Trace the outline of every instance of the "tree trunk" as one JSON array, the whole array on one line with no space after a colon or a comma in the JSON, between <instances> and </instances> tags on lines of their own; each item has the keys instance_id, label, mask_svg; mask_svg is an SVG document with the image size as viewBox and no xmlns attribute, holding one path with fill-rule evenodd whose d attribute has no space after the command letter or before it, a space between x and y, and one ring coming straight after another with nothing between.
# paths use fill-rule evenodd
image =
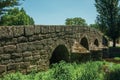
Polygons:
<instances>
[{"instance_id":1,"label":"tree trunk","mask_svg":"<svg viewBox=\"0 0 120 80\"><path fill-rule=\"evenodd\" d=\"M116 39L113 39L113 47L116 47Z\"/></svg>"}]
</instances>

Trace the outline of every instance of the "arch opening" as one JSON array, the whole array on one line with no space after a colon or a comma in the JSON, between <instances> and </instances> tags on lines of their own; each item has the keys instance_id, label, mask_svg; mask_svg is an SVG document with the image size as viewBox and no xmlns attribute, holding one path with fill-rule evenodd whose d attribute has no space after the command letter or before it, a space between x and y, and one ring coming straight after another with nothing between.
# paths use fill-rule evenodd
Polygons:
<instances>
[{"instance_id":1,"label":"arch opening","mask_svg":"<svg viewBox=\"0 0 120 80\"><path fill-rule=\"evenodd\" d=\"M97 39L95 39L94 44L95 46L99 47L99 43Z\"/></svg>"},{"instance_id":2,"label":"arch opening","mask_svg":"<svg viewBox=\"0 0 120 80\"><path fill-rule=\"evenodd\" d=\"M102 39L102 43L104 46L108 46L109 44L107 38L106 39L103 35Z\"/></svg>"},{"instance_id":3,"label":"arch opening","mask_svg":"<svg viewBox=\"0 0 120 80\"><path fill-rule=\"evenodd\" d=\"M89 50L89 48L88 41L86 37L84 37L83 39L82 37L80 44L85 48L88 50Z\"/></svg>"},{"instance_id":4,"label":"arch opening","mask_svg":"<svg viewBox=\"0 0 120 80\"><path fill-rule=\"evenodd\" d=\"M66 61L67 63L69 60L69 52L65 45L60 45L58 46L57 46L53 52L50 60L50 64L57 63L58 63L62 60Z\"/></svg>"}]
</instances>

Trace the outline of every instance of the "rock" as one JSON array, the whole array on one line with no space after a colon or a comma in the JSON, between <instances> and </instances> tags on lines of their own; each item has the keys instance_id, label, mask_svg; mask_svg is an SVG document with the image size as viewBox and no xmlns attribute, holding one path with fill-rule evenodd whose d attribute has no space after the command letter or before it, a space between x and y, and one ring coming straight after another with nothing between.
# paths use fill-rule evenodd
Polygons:
<instances>
[{"instance_id":1,"label":"rock","mask_svg":"<svg viewBox=\"0 0 120 80\"><path fill-rule=\"evenodd\" d=\"M4 52L7 53L8 53L16 52L16 45L9 45L2 47L4 48Z\"/></svg>"}]
</instances>

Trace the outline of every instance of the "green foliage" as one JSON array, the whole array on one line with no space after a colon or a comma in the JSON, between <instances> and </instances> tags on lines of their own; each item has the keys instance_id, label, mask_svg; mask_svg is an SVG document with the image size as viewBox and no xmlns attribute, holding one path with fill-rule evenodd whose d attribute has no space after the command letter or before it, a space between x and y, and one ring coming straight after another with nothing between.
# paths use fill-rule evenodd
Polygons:
<instances>
[{"instance_id":1,"label":"green foliage","mask_svg":"<svg viewBox=\"0 0 120 80\"><path fill-rule=\"evenodd\" d=\"M33 25L34 23L33 19L29 16L28 16L23 8L20 10L17 8L15 8L10 10L9 9L8 13L7 13L1 17L0 25L4 25L8 26L15 25Z\"/></svg>"},{"instance_id":2,"label":"green foliage","mask_svg":"<svg viewBox=\"0 0 120 80\"><path fill-rule=\"evenodd\" d=\"M96 23L94 24L90 24L90 27L100 30L99 27L100 26Z\"/></svg>"},{"instance_id":3,"label":"green foliage","mask_svg":"<svg viewBox=\"0 0 120 80\"><path fill-rule=\"evenodd\" d=\"M80 76L78 80L103 80L104 76L102 73L103 73L101 69L102 67L102 63L98 62L92 63L94 62L89 62L87 63L82 65L83 71L82 72L82 76Z\"/></svg>"},{"instance_id":4,"label":"green foliage","mask_svg":"<svg viewBox=\"0 0 120 80\"><path fill-rule=\"evenodd\" d=\"M98 61L94 62L90 62L78 64L74 63L67 63L63 61L61 61L58 65L57 63L52 65L52 68L45 72L41 72L37 73L33 72L27 75L24 75L20 73L13 73L5 75L4 77L0 79L1 80L120 80L120 76L119 78L120 72L120 64L117 64L105 62Z\"/></svg>"},{"instance_id":5,"label":"green foliage","mask_svg":"<svg viewBox=\"0 0 120 80\"><path fill-rule=\"evenodd\" d=\"M17 5L19 5L19 2L20 0L0 0L0 15L5 13L6 11L12 7ZM23 1L21 0L21 1Z\"/></svg>"},{"instance_id":6,"label":"green foliage","mask_svg":"<svg viewBox=\"0 0 120 80\"><path fill-rule=\"evenodd\" d=\"M120 80L120 76L119 78L120 74L120 65L115 65L117 66L113 66L110 68L110 72L107 74L106 75L106 80Z\"/></svg>"},{"instance_id":7,"label":"green foliage","mask_svg":"<svg viewBox=\"0 0 120 80\"><path fill-rule=\"evenodd\" d=\"M25 76L24 76L20 73L17 72L17 73L14 74L14 73L9 74L3 77L3 80L25 80Z\"/></svg>"},{"instance_id":8,"label":"green foliage","mask_svg":"<svg viewBox=\"0 0 120 80\"><path fill-rule=\"evenodd\" d=\"M120 60L120 57L115 57L114 59L116 60Z\"/></svg>"},{"instance_id":9,"label":"green foliage","mask_svg":"<svg viewBox=\"0 0 120 80\"><path fill-rule=\"evenodd\" d=\"M97 25L98 23L100 27L98 28L103 32L107 35L107 36L113 40L113 47L117 46L116 45L116 40L119 38L120 34L120 26L119 28L120 24L119 21L120 23L120 9L118 5L119 5L119 0L95 0L96 3L95 4L98 14L97 19Z\"/></svg>"},{"instance_id":10,"label":"green foliage","mask_svg":"<svg viewBox=\"0 0 120 80\"><path fill-rule=\"evenodd\" d=\"M67 66L65 62L62 62L59 64L54 65L55 72L54 73L54 79L57 80L74 80L74 76L75 74L73 70L74 70L74 66L71 66L71 64L67 64ZM64 67L63 68L63 66L64 66Z\"/></svg>"},{"instance_id":11,"label":"green foliage","mask_svg":"<svg viewBox=\"0 0 120 80\"><path fill-rule=\"evenodd\" d=\"M85 20L86 19L84 19L80 17L77 17L73 18L67 18L65 24L68 25L74 25L79 26L77 25L82 26L87 26L87 24Z\"/></svg>"}]
</instances>

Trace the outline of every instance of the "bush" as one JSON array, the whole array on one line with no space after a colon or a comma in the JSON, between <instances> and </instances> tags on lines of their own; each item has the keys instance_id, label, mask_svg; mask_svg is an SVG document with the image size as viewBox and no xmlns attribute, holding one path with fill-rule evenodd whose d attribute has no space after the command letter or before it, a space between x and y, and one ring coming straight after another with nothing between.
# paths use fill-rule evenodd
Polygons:
<instances>
[{"instance_id":1,"label":"bush","mask_svg":"<svg viewBox=\"0 0 120 80\"><path fill-rule=\"evenodd\" d=\"M102 79L104 75L103 76L101 68L103 64L99 62L89 62L87 63L82 65L81 67L83 68L82 75L83 76L80 76L78 80L102 80Z\"/></svg>"},{"instance_id":2,"label":"bush","mask_svg":"<svg viewBox=\"0 0 120 80\"><path fill-rule=\"evenodd\" d=\"M116 66L112 66L110 69L110 71L107 75L106 73L106 80L120 80L120 65L118 63Z\"/></svg>"},{"instance_id":3,"label":"bush","mask_svg":"<svg viewBox=\"0 0 120 80\"><path fill-rule=\"evenodd\" d=\"M89 62L79 64L73 63L67 63L63 61L62 61L59 63L54 64L53 63L52 68L45 72L41 72L37 73L33 71L33 72L27 75L24 75L18 72L17 73L13 73L5 75L0 80L120 80L120 76L119 78L120 72L120 64L117 64L105 62L101 61Z\"/></svg>"}]
</instances>

